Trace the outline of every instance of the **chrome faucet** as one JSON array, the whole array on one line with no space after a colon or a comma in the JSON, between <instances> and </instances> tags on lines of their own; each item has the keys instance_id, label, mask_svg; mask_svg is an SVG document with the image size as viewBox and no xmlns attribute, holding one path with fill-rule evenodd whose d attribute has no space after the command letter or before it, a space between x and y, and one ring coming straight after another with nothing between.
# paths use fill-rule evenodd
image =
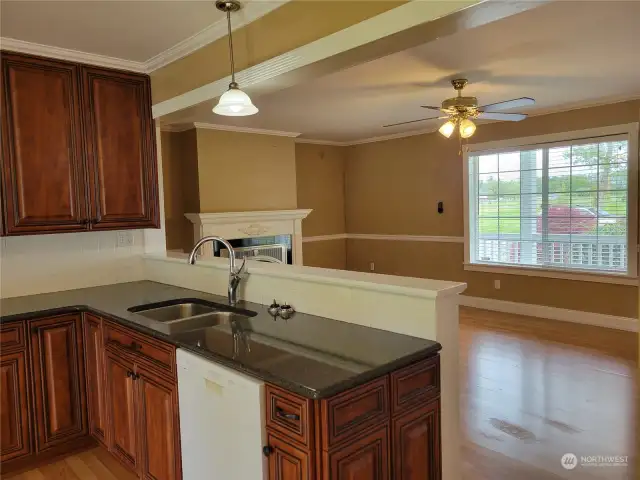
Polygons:
<instances>
[{"instance_id":1,"label":"chrome faucet","mask_svg":"<svg viewBox=\"0 0 640 480\"><path fill-rule=\"evenodd\" d=\"M236 268L236 261L234 249L228 241L218 236L207 236L202 238L196 243L191 252L188 261L188 263L192 265L196 263L196 256L197 252L202 245L210 241L213 242L218 241L228 249L229 253L229 272L228 295L229 304L233 306L237 304L237 289L240 282L244 277L246 258L244 260L242 264L239 268Z\"/></svg>"}]
</instances>

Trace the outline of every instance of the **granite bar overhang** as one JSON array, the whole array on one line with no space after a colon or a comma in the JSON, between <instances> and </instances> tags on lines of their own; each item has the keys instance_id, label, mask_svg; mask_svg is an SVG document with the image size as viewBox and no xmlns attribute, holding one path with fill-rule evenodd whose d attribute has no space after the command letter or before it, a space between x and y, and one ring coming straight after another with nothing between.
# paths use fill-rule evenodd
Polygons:
<instances>
[{"instance_id":1,"label":"granite bar overhang","mask_svg":"<svg viewBox=\"0 0 640 480\"><path fill-rule=\"evenodd\" d=\"M215 362L312 399L329 397L417 361L437 354L441 347L438 342L298 312L289 320L275 319L267 312L267 306L249 302L240 302L236 307L257 312L256 316L247 319L243 330L248 333L249 348L234 349L232 331L222 326L207 327L177 334L163 333L163 324L127 310L132 307L182 298L195 298L226 305L229 301L224 297L150 281L140 281L51 293L0 299L0 323L77 312L89 312L188 350Z\"/></svg>"}]
</instances>

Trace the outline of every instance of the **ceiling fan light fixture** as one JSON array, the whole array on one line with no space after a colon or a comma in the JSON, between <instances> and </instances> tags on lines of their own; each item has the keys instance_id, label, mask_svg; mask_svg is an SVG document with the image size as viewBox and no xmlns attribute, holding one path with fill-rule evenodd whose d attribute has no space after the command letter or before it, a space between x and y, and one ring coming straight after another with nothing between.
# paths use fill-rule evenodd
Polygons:
<instances>
[{"instance_id":1,"label":"ceiling fan light fixture","mask_svg":"<svg viewBox=\"0 0 640 480\"><path fill-rule=\"evenodd\" d=\"M249 96L239 88L237 84L231 83L228 90L220 97L218 104L214 107L212 111L217 114L225 116L246 116L256 114L259 110L252 102Z\"/></svg>"},{"instance_id":2,"label":"ceiling fan light fixture","mask_svg":"<svg viewBox=\"0 0 640 480\"><path fill-rule=\"evenodd\" d=\"M476 130L476 126L473 121L467 118L461 121L459 128L460 136L465 139L470 137L474 134Z\"/></svg>"},{"instance_id":3,"label":"ceiling fan light fixture","mask_svg":"<svg viewBox=\"0 0 640 480\"><path fill-rule=\"evenodd\" d=\"M447 138L451 136L455 129L456 123L451 120L449 120L440 127L438 131L440 133Z\"/></svg>"},{"instance_id":4,"label":"ceiling fan light fixture","mask_svg":"<svg viewBox=\"0 0 640 480\"><path fill-rule=\"evenodd\" d=\"M226 14L228 30L229 49L231 72L231 82L227 91L221 96L217 105L212 109L213 113L224 116L247 116L255 114L259 111L252 102L249 96L239 88L235 80L235 68L233 46L231 23L231 13L241 10L241 4L236 0L216 0L216 8Z\"/></svg>"}]
</instances>

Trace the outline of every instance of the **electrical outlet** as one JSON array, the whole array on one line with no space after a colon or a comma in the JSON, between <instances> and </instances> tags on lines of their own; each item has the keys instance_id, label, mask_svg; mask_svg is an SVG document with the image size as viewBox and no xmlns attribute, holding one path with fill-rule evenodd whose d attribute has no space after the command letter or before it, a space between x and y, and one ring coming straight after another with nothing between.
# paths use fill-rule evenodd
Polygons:
<instances>
[{"instance_id":1,"label":"electrical outlet","mask_svg":"<svg viewBox=\"0 0 640 480\"><path fill-rule=\"evenodd\" d=\"M501 284L500 280L494 280L494 288L498 290L501 288Z\"/></svg>"},{"instance_id":2,"label":"electrical outlet","mask_svg":"<svg viewBox=\"0 0 640 480\"><path fill-rule=\"evenodd\" d=\"M370 262L369 267L371 272L375 271L375 264L374 262Z\"/></svg>"},{"instance_id":3,"label":"electrical outlet","mask_svg":"<svg viewBox=\"0 0 640 480\"><path fill-rule=\"evenodd\" d=\"M117 236L117 246L120 247L129 247L133 246L134 242L133 232L131 231L118 231Z\"/></svg>"}]
</instances>

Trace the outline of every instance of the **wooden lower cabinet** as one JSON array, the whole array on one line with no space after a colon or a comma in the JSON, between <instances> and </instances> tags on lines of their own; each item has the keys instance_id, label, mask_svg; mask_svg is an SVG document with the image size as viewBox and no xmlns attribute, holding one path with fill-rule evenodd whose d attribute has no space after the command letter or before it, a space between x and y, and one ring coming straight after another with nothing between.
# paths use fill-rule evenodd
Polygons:
<instances>
[{"instance_id":1,"label":"wooden lower cabinet","mask_svg":"<svg viewBox=\"0 0 640 480\"><path fill-rule=\"evenodd\" d=\"M268 468L270 480L312 480L313 465L311 463L310 453L296 446L293 442L285 440L269 431L267 439L268 444L266 454L268 454Z\"/></svg>"},{"instance_id":2,"label":"wooden lower cabinet","mask_svg":"<svg viewBox=\"0 0 640 480\"><path fill-rule=\"evenodd\" d=\"M391 478L389 472L389 437L388 426L386 425L371 433L363 436L337 449L324 453L324 479L349 480L369 479L374 480L387 480Z\"/></svg>"},{"instance_id":3,"label":"wooden lower cabinet","mask_svg":"<svg viewBox=\"0 0 640 480\"><path fill-rule=\"evenodd\" d=\"M87 434L85 385L82 340L82 314L71 314L30 321L28 325L31 335L30 347L32 374L34 415L36 428L35 443L36 453L83 436Z\"/></svg>"},{"instance_id":4,"label":"wooden lower cabinet","mask_svg":"<svg viewBox=\"0 0 640 480\"><path fill-rule=\"evenodd\" d=\"M0 355L0 462L5 462L12 459L25 456L31 453L29 429L29 409L27 383L26 355L25 350L13 353L4 354Z\"/></svg>"},{"instance_id":5,"label":"wooden lower cabinet","mask_svg":"<svg viewBox=\"0 0 640 480\"><path fill-rule=\"evenodd\" d=\"M138 440L137 403L133 362L123 359L115 353L107 350L106 359L106 369L109 428L108 426L109 451L131 470L139 471L140 459L140 449Z\"/></svg>"},{"instance_id":6,"label":"wooden lower cabinet","mask_svg":"<svg viewBox=\"0 0 640 480\"><path fill-rule=\"evenodd\" d=\"M394 419L392 426L394 467L394 480L437 480L441 479L439 416L439 398L430 403L417 408Z\"/></svg>"},{"instance_id":7,"label":"wooden lower cabinet","mask_svg":"<svg viewBox=\"0 0 640 480\"><path fill-rule=\"evenodd\" d=\"M102 319L90 314L85 314L84 325L84 341L85 359L86 381L88 402L89 433L103 445L107 445L107 418L105 377L106 373Z\"/></svg>"},{"instance_id":8,"label":"wooden lower cabinet","mask_svg":"<svg viewBox=\"0 0 640 480\"><path fill-rule=\"evenodd\" d=\"M181 478L181 455L179 439L178 398L177 386L148 370L139 370L135 379L137 391L140 442L141 454L141 479L174 480Z\"/></svg>"}]
</instances>

